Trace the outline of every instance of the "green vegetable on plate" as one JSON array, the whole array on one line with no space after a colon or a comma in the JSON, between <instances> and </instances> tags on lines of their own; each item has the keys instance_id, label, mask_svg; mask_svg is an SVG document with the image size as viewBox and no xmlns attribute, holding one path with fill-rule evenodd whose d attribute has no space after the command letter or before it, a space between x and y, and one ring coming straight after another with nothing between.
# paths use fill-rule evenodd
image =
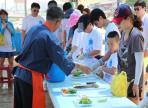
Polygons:
<instances>
[{"instance_id":1,"label":"green vegetable on plate","mask_svg":"<svg viewBox=\"0 0 148 108\"><path fill-rule=\"evenodd\" d=\"M72 74L74 75L72 76L78 77L83 73L79 70L78 70Z\"/></svg>"},{"instance_id":2,"label":"green vegetable on plate","mask_svg":"<svg viewBox=\"0 0 148 108\"><path fill-rule=\"evenodd\" d=\"M92 102L89 98L85 97L81 99L79 103L80 104L91 104Z\"/></svg>"}]
</instances>

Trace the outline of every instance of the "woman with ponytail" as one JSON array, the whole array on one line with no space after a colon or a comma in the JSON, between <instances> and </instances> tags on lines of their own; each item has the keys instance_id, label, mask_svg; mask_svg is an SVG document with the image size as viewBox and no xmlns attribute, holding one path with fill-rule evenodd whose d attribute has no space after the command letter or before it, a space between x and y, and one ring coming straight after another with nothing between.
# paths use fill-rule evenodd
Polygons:
<instances>
[{"instance_id":1,"label":"woman with ponytail","mask_svg":"<svg viewBox=\"0 0 148 108\"><path fill-rule=\"evenodd\" d=\"M142 88L143 74L142 76L143 70L143 65L144 51L143 47L144 43L144 41L143 37L141 33L142 29L142 23L140 20L140 19L133 15L133 14L130 8L127 4L121 4L115 11L113 22L114 22L119 25L120 29L122 29L122 34L119 46L118 57L118 68L119 72L124 71L127 73L127 78L130 83L129 87L128 88L128 95L127 93L128 98L132 100L137 103L139 99L139 97L141 97L142 92Z\"/></svg>"}]
</instances>

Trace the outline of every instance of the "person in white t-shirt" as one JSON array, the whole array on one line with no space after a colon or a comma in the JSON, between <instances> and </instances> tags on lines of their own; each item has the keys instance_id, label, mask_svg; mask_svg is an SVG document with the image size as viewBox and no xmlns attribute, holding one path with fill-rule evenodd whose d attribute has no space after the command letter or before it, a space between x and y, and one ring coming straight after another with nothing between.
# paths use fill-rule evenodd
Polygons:
<instances>
[{"instance_id":1,"label":"person in white t-shirt","mask_svg":"<svg viewBox=\"0 0 148 108\"><path fill-rule=\"evenodd\" d=\"M113 75L115 75L117 73L118 63L117 52L119 45L119 34L115 31L113 31L109 33L107 37L108 39L108 45L109 49L112 53L110 57L109 58L101 68L101 69L102 73L101 71L100 75L106 82L111 83Z\"/></svg>"},{"instance_id":2,"label":"person in white t-shirt","mask_svg":"<svg viewBox=\"0 0 148 108\"><path fill-rule=\"evenodd\" d=\"M71 14L72 14L74 10L72 4L69 2L65 2L63 5L64 17L61 24L62 30L62 43L64 47L65 51L66 50L68 38L70 27L68 25L68 19L69 19Z\"/></svg>"},{"instance_id":3,"label":"person in white t-shirt","mask_svg":"<svg viewBox=\"0 0 148 108\"><path fill-rule=\"evenodd\" d=\"M102 44L102 39L98 28L93 25L90 20L90 16L88 15L82 15L79 20L78 27L78 32L85 32L83 39L83 41L81 43L82 52L82 56L88 56L95 57L99 55L101 56Z\"/></svg>"},{"instance_id":4,"label":"person in white t-shirt","mask_svg":"<svg viewBox=\"0 0 148 108\"><path fill-rule=\"evenodd\" d=\"M22 38L24 39L25 36L30 29L34 26L38 24L42 24L44 21L44 19L40 16L38 14L40 9L40 5L39 4L34 2L34 3L31 4L31 15L26 16L23 20L22 27Z\"/></svg>"},{"instance_id":5,"label":"person in white t-shirt","mask_svg":"<svg viewBox=\"0 0 148 108\"><path fill-rule=\"evenodd\" d=\"M77 59L78 56L81 55L81 46L80 48L82 41L83 43L83 38L85 33L83 32L78 32L78 30L77 28L74 32L74 33L72 41L72 48L68 55L69 60L70 59L74 59L72 60Z\"/></svg>"},{"instance_id":6,"label":"person in white t-shirt","mask_svg":"<svg viewBox=\"0 0 148 108\"><path fill-rule=\"evenodd\" d=\"M60 42L61 44L62 45L62 25L60 25L58 29L54 32L54 34ZM48 3L48 8L55 7L59 6L58 5L56 1L54 0L50 0ZM62 46L62 47L63 47L64 46Z\"/></svg>"},{"instance_id":7,"label":"person in white t-shirt","mask_svg":"<svg viewBox=\"0 0 148 108\"><path fill-rule=\"evenodd\" d=\"M142 21L142 27L143 29L142 34L144 38L144 53L145 57L148 57L148 14L146 12L146 2L143 0L139 0L137 1L136 1L134 5L134 9L136 14Z\"/></svg>"},{"instance_id":8,"label":"person in white t-shirt","mask_svg":"<svg viewBox=\"0 0 148 108\"><path fill-rule=\"evenodd\" d=\"M113 31L117 31L120 37L120 33L118 28L115 23L112 22L107 19L105 14L101 9L97 8L93 10L92 11L90 15L91 19L91 22L95 24L98 28L104 28L105 29L105 33L104 42L103 42L105 45L105 55L108 51L107 36L109 32Z\"/></svg>"}]
</instances>

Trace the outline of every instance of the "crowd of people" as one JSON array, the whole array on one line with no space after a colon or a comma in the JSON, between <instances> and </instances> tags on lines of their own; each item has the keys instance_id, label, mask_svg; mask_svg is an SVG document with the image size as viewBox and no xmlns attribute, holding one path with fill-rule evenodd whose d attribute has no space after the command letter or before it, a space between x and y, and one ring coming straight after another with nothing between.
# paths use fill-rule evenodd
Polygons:
<instances>
[{"instance_id":1,"label":"crowd of people","mask_svg":"<svg viewBox=\"0 0 148 108\"><path fill-rule=\"evenodd\" d=\"M14 77L15 75L14 84L15 108L45 108L44 98L44 94L42 90L42 75L47 73L50 68L52 63L56 64L63 70L66 75L69 75L74 68L78 68L87 74L91 71L89 67L84 66L73 63L73 60L80 59L87 57L93 57L99 60L97 64L96 63L96 68L101 66L100 72L99 74L102 79L109 83L111 83L113 76L117 73L124 71L127 73L127 78L129 82L131 82L128 88L128 92L127 97L132 100L135 101L142 99L143 87L143 75L146 70L143 66L144 58L148 57L148 15L146 12L146 2L142 0L136 1L134 5L134 10L132 10L128 4L122 4L117 7L114 13L113 19L109 20L103 10L98 7L92 10L88 8L86 8L81 4L76 7L78 8L73 8L73 5L69 2L63 3L63 9L59 8L57 2L53 0L48 2L48 7L46 16L46 20L39 16L40 5L34 2L31 6L31 14L27 16L23 19L22 28L23 49L20 54L16 59L19 65L15 68ZM15 47L13 44L13 36L15 31L12 23L8 19L8 14L6 10L0 9L0 65L3 66L5 58L8 58L10 68L13 67L13 63L15 52ZM100 31L100 27L104 29L105 33L103 35ZM44 100L38 103L38 98L42 98ZM41 87L39 89L35 87Z\"/></svg>"}]
</instances>

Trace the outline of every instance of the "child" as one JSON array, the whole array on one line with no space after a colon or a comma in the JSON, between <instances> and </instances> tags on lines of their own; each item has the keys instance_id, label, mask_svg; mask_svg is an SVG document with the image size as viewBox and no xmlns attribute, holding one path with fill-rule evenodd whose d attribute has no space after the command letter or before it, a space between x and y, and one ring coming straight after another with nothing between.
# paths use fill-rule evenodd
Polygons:
<instances>
[{"instance_id":1,"label":"child","mask_svg":"<svg viewBox=\"0 0 148 108\"><path fill-rule=\"evenodd\" d=\"M102 42L103 44L102 38L100 32L98 28L94 26L90 20L90 16L86 14L87 15L82 15L79 20L78 23L78 32L84 32L83 41L82 41L80 46L82 50L82 56L81 54L79 58L81 58L81 59L85 57L92 57L101 56L102 46Z\"/></svg>"},{"instance_id":2,"label":"child","mask_svg":"<svg viewBox=\"0 0 148 108\"><path fill-rule=\"evenodd\" d=\"M112 53L111 55L105 64L102 66L101 70L102 72L98 75L101 76L106 82L111 83L112 79L112 77L117 71L118 60L117 57L117 52L119 44L119 34L115 31L113 31L109 33L107 37L108 37L108 43L109 49Z\"/></svg>"}]
</instances>

